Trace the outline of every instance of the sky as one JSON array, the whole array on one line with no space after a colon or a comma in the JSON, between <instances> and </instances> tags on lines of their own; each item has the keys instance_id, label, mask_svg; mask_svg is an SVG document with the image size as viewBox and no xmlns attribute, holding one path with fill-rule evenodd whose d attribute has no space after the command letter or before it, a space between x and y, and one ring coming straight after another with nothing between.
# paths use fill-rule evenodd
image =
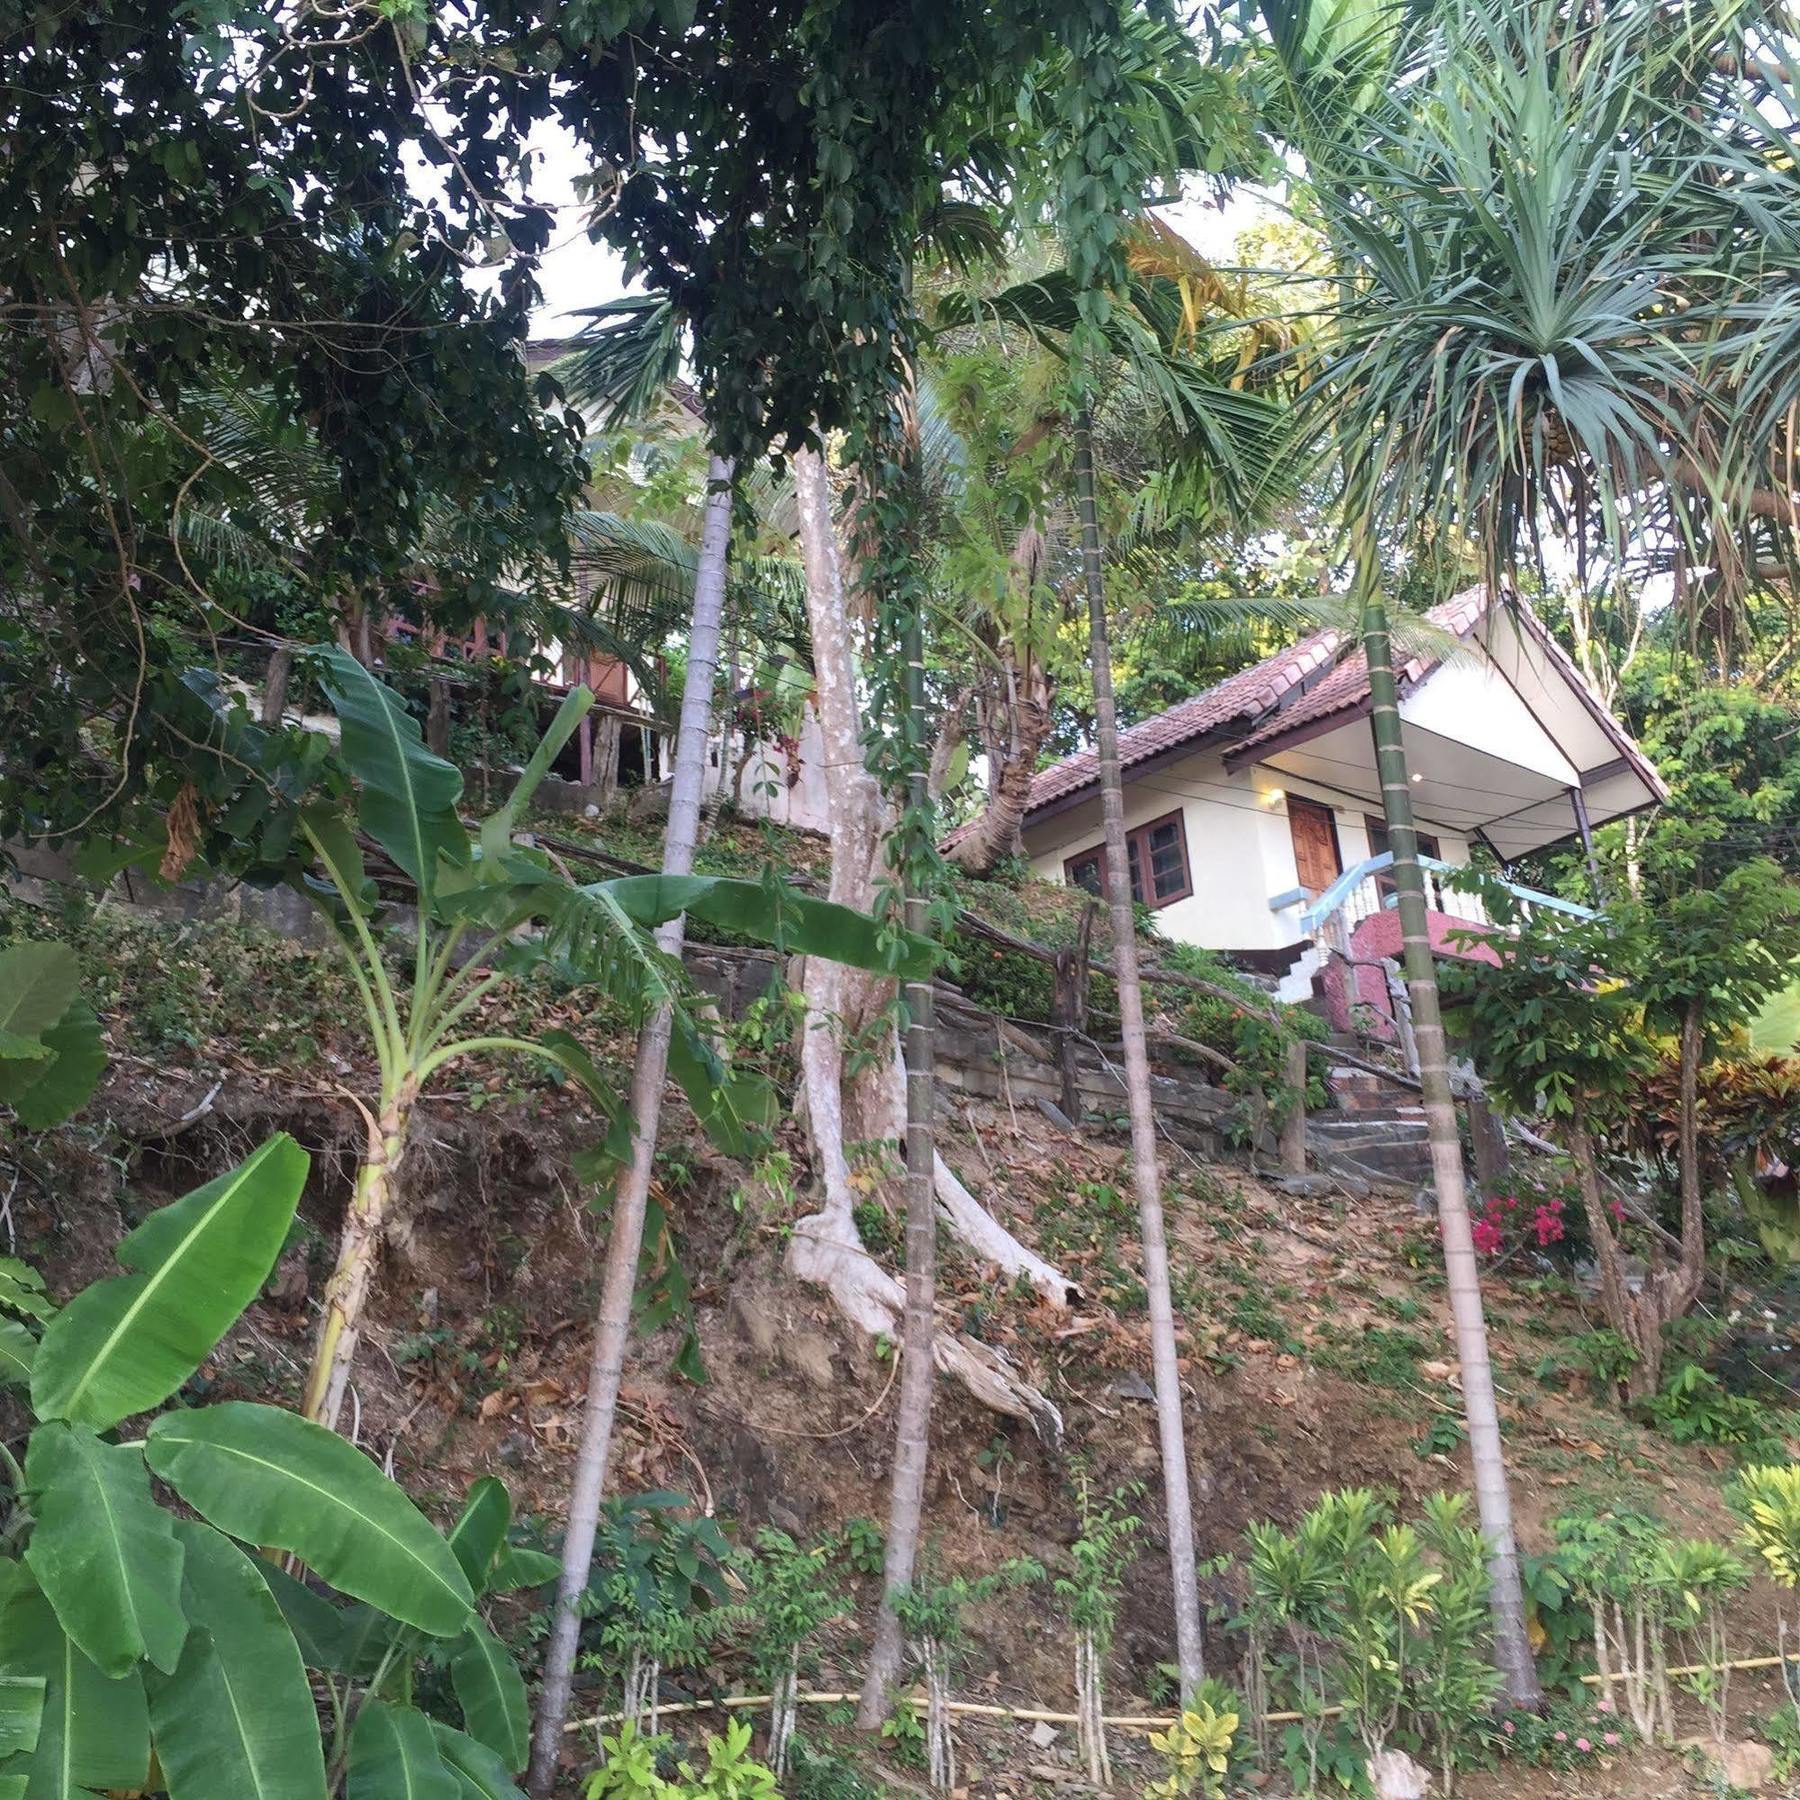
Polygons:
<instances>
[{"instance_id":1,"label":"sky","mask_svg":"<svg viewBox=\"0 0 1800 1800\"><path fill-rule=\"evenodd\" d=\"M625 280L622 258L609 247L589 241L584 222L586 211L573 186L586 167L586 156L572 138L558 128L545 127L532 142L537 159L532 178L534 195L558 209L551 245L541 262L539 278L545 298L532 317L533 338L570 336L582 327L579 311L641 289ZM1218 260L1230 260L1238 233L1270 212L1266 201L1239 195L1220 208L1207 201L1191 200L1158 211L1203 253ZM478 287L492 282L493 276L474 271L468 279Z\"/></svg>"}]
</instances>

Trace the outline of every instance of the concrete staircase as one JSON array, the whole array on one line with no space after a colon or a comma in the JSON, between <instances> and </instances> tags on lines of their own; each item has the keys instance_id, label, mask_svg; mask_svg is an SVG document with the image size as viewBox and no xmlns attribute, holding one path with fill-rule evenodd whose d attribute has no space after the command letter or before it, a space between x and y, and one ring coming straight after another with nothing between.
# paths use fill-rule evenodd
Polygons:
<instances>
[{"instance_id":1,"label":"concrete staircase","mask_svg":"<svg viewBox=\"0 0 1800 1800\"><path fill-rule=\"evenodd\" d=\"M1414 1189L1431 1180L1428 1131L1423 1106L1399 1085L1347 1064L1327 1069L1327 1083L1336 1106L1310 1114L1307 1123L1307 1147L1321 1167L1386 1185ZM1334 1045L1366 1055L1366 1048L1351 1038L1333 1038Z\"/></svg>"},{"instance_id":2,"label":"concrete staircase","mask_svg":"<svg viewBox=\"0 0 1800 1800\"><path fill-rule=\"evenodd\" d=\"M1388 1186L1414 1189L1431 1179L1428 1132L1423 1107L1396 1106L1379 1109L1312 1113L1307 1120L1307 1148L1320 1167Z\"/></svg>"}]
</instances>

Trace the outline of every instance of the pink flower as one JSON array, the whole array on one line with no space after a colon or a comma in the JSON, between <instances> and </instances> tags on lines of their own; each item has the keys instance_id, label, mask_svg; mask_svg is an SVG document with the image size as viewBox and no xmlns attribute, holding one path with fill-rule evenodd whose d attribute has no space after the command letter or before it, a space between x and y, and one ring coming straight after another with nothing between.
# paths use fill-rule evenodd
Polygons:
<instances>
[{"instance_id":1,"label":"pink flower","mask_svg":"<svg viewBox=\"0 0 1800 1800\"><path fill-rule=\"evenodd\" d=\"M1602 1713L1610 1714L1616 1711L1615 1702L1609 1697L1599 1699L1596 1710Z\"/></svg>"},{"instance_id":2,"label":"pink flower","mask_svg":"<svg viewBox=\"0 0 1800 1800\"><path fill-rule=\"evenodd\" d=\"M1504 1733L1510 1736L1515 1734L1515 1724L1511 1719L1504 1721L1503 1727Z\"/></svg>"},{"instance_id":3,"label":"pink flower","mask_svg":"<svg viewBox=\"0 0 1800 1800\"><path fill-rule=\"evenodd\" d=\"M1621 1743L1621 1734L1616 1731L1610 1731L1603 1734L1603 1743L1609 1747L1615 1747Z\"/></svg>"},{"instance_id":4,"label":"pink flower","mask_svg":"<svg viewBox=\"0 0 1800 1800\"><path fill-rule=\"evenodd\" d=\"M1498 1226L1485 1217L1476 1221L1472 1228L1472 1237L1474 1246L1477 1252L1484 1255L1491 1255L1497 1251L1502 1240L1502 1234Z\"/></svg>"},{"instance_id":5,"label":"pink flower","mask_svg":"<svg viewBox=\"0 0 1800 1800\"><path fill-rule=\"evenodd\" d=\"M1574 1744L1577 1750L1584 1753L1591 1751L1592 1747L1590 1740L1585 1737L1577 1738Z\"/></svg>"},{"instance_id":6,"label":"pink flower","mask_svg":"<svg viewBox=\"0 0 1800 1800\"><path fill-rule=\"evenodd\" d=\"M1610 1209L1615 1223L1623 1223L1626 1216L1624 1204L1615 1198L1610 1204Z\"/></svg>"},{"instance_id":7,"label":"pink flower","mask_svg":"<svg viewBox=\"0 0 1800 1800\"><path fill-rule=\"evenodd\" d=\"M1567 1742L1567 1733L1562 1730L1558 1730L1553 1733L1554 1742Z\"/></svg>"}]
</instances>

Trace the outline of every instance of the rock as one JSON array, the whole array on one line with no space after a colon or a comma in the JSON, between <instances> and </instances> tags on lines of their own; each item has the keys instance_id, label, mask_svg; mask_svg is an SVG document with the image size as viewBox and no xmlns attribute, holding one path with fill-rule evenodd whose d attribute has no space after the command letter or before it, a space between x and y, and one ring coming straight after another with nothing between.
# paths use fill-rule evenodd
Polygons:
<instances>
[{"instance_id":1,"label":"rock","mask_svg":"<svg viewBox=\"0 0 1800 1800\"><path fill-rule=\"evenodd\" d=\"M500 1461L509 1467L516 1468L523 1467L531 1455L532 1441L524 1432L512 1431L502 1438L497 1447L496 1453Z\"/></svg>"},{"instance_id":2,"label":"rock","mask_svg":"<svg viewBox=\"0 0 1800 1800\"><path fill-rule=\"evenodd\" d=\"M1420 1373L1430 1380L1448 1382L1453 1379L1457 1372L1454 1364L1441 1360L1431 1360L1420 1364Z\"/></svg>"},{"instance_id":3,"label":"rock","mask_svg":"<svg viewBox=\"0 0 1800 1800\"><path fill-rule=\"evenodd\" d=\"M1029 1741L1034 1748L1040 1751L1048 1750L1057 1740L1060 1734L1056 1728L1044 1720L1034 1723L1028 1735Z\"/></svg>"},{"instance_id":4,"label":"rock","mask_svg":"<svg viewBox=\"0 0 1800 1800\"><path fill-rule=\"evenodd\" d=\"M1774 1753L1769 1745L1743 1738L1721 1746L1709 1740L1690 1740L1691 1747L1695 1749L1706 1773L1717 1777L1725 1787L1735 1791L1756 1792L1768 1786L1774 1780Z\"/></svg>"},{"instance_id":5,"label":"rock","mask_svg":"<svg viewBox=\"0 0 1800 1800\"><path fill-rule=\"evenodd\" d=\"M1155 1399L1154 1388L1135 1372L1127 1371L1110 1382L1107 1390L1110 1394L1126 1399L1153 1403Z\"/></svg>"},{"instance_id":6,"label":"rock","mask_svg":"<svg viewBox=\"0 0 1800 1800\"><path fill-rule=\"evenodd\" d=\"M729 1310L732 1323L758 1357L767 1360L775 1351L779 1338L777 1323L769 1309L766 1297L753 1290L741 1290L733 1293Z\"/></svg>"},{"instance_id":7,"label":"rock","mask_svg":"<svg viewBox=\"0 0 1800 1800\"><path fill-rule=\"evenodd\" d=\"M1302 1198L1318 1198L1332 1193L1345 1178L1321 1172L1282 1175L1267 1184L1280 1192Z\"/></svg>"},{"instance_id":8,"label":"rock","mask_svg":"<svg viewBox=\"0 0 1800 1800\"><path fill-rule=\"evenodd\" d=\"M1377 1800L1424 1800L1429 1790L1430 1778L1428 1772L1403 1751L1387 1749L1370 1758L1368 1772Z\"/></svg>"},{"instance_id":9,"label":"rock","mask_svg":"<svg viewBox=\"0 0 1800 1800\"><path fill-rule=\"evenodd\" d=\"M781 1361L815 1387L828 1388L835 1384L836 1377L831 1346L819 1333L803 1330L790 1330L778 1339L776 1348Z\"/></svg>"}]
</instances>

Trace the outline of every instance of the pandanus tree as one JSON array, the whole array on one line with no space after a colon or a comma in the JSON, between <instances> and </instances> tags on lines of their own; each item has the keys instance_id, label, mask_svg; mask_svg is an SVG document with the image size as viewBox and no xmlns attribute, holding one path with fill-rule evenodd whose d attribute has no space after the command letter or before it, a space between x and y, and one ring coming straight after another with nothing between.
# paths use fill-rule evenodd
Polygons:
<instances>
[{"instance_id":1,"label":"pandanus tree","mask_svg":"<svg viewBox=\"0 0 1800 1800\"><path fill-rule=\"evenodd\" d=\"M1400 12L1341 0L1267 0L1262 9L1279 75L1280 130L1305 167L1308 192L1335 261L1338 298L1311 391L1322 437L1341 470L1345 529L1372 695L1371 721L1390 844L1481 1521L1490 1547L1495 1651L1514 1699L1535 1696L1498 1418L1470 1229L1398 705L1383 546L1407 548L1429 527L1456 527L1478 546L1490 586L1502 602L1545 534L1584 535L1616 570L1657 539L1696 546L1701 513L1741 504L1730 391L1720 347L1732 313L1758 285L1719 141L1721 70L1746 66L1762 8L1575 7L1550 0Z\"/></svg>"}]
</instances>

